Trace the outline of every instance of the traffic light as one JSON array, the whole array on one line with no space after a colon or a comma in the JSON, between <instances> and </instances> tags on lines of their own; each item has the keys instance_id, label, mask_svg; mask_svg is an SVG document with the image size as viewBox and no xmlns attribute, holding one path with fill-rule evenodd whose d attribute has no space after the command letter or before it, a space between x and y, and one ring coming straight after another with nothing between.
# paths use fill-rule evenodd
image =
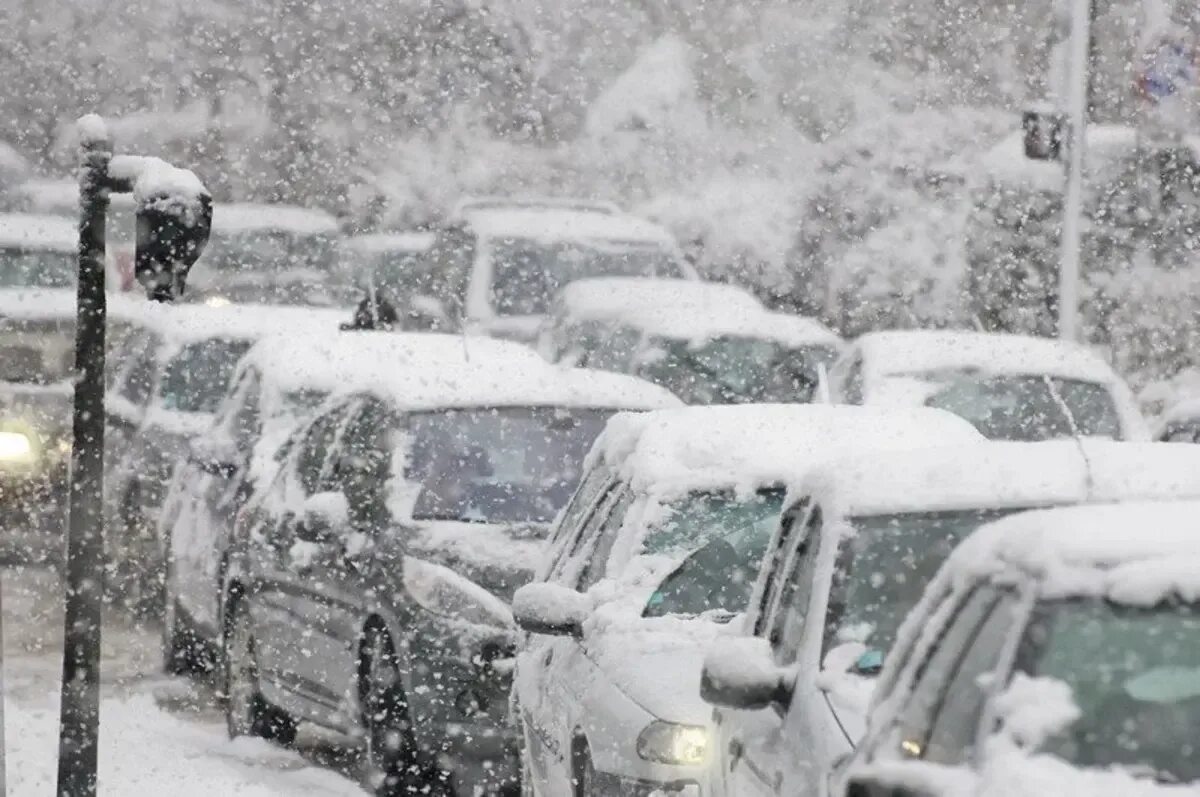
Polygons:
<instances>
[{"instance_id":1,"label":"traffic light","mask_svg":"<svg viewBox=\"0 0 1200 797\"><path fill-rule=\"evenodd\" d=\"M188 273L201 254L208 240L211 229L213 207L211 197L206 193L195 195L182 195L164 190L139 198L136 213L135 277L145 289L150 300L169 302L182 295Z\"/></svg>"}]
</instances>

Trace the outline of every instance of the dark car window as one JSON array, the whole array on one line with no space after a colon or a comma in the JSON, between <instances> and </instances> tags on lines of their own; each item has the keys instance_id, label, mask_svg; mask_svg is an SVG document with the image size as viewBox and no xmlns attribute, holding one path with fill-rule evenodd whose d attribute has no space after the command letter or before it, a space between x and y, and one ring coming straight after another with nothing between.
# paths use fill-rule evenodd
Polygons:
<instances>
[{"instance_id":1,"label":"dark car window","mask_svg":"<svg viewBox=\"0 0 1200 797\"><path fill-rule=\"evenodd\" d=\"M991 587L981 587L973 591L959 608L954 617L932 648L928 650L925 659L916 666L913 687L897 720L899 753L905 757L919 758L925 755L927 741L934 717L963 656L972 643L982 623L998 600L998 594Z\"/></svg>"},{"instance_id":2,"label":"dark car window","mask_svg":"<svg viewBox=\"0 0 1200 797\"><path fill-rule=\"evenodd\" d=\"M159 396L165 408L183 412L214 413L226 393L238 361L250 347L250 341L213 338L186 346L167 363L159 387Z\"/></svg>"},{"instance_id":3,"label":"dark car window","mask_svg":"<svg viewBox=\"0 0 1200 797\"><path fill-rule=\"evenodd\" d=\"M607 519L615 501L626 492L614 485L602 497L568 545L565 554L556 567L555 579L573 588L578 586L583 568L587 565L587 560L581 555L589 546L593 545L597 530Z\"/></svg>"},{"instance_id":4,"label":"dark car window","mask_svg":"<svg viewBox=\"0 0 1200 797\"><path fill-rule=\"evenodd\" d=\"M947 689L942 703L933 722L924 756L930 762L952 766L967 762L978 736L980 720L988 694L987 676L994 673L1003 650L1016 623L1016 596L1010 592L1004 592L978 630Z\"/></svg>"},{"instance_id":5,"label":"dark car window","mask_svg":"<svg viewBox=\"0 0 1200 797\"><path fill-rule=\"evenodd\" d=\"M784 513L781 519L779 535L775 542L775 546L764 560L764 565L766 572L763 589L757 604L753 609L755 613L753 631L753 635L760 636L764 634L772 601L779 587L780 575L785 564L785 559L789 552L791 539L798 526L802 527L803 521L807 519L810 506L808 499L803 499Z\"/></svg>"},{"instance_id":6,"label":"dark car window","mask_svg":"<svg viewBox=\"0 0 1200 797\"><path fill-rule=\"evenodd\" d=\"M789 664L795 661L799 652L799 643L805 617L812 594L814 575L819 546L818 536L822 520L822 511L817 507L810 513L801 539L790 559L788 576L782 585L770 624L768 636L776 662L782 664Z\"/></svg>"},{"instance_id":7,"label":"dark car window","mask_svg":"<svg viewBox=\"0 0 1200 797\"><path fill-rule=\"evenodd\" d=\"M1200 778L1200 604L1171 600L1147 607L1122 606L1102 599L1047 600L1037 607L1018 648L1017 669L1030 675L1056 679L1067 685L1082 716L1042 748L1081 767L1129 766L1144 771L1161 781L1191 783Z\"/></svg>"},{"instance_id":8,"label":"dark car window","mask_svg":"<svg viewBox=\"0 0 1200 797\"><path fill-rule=\"evenodd\" d=\"M351 512L351 519L357 528L379 528L386 520L386 487L391 478L391 456L392 444L399 420L382 402L372 398L364 398L337 441L331 465L319 490L340 490L346 496Z\"/></svg>"},{"instance_id":9,"label":"dark car window","mask_svg":"<svg viewBox=\"0 0 1200 797\"><path fill-rule=\"evenodd\" d=\"M301 443L297 458L296 469L302 487L307 495L316 494L327 472L326 466L337 435L346 416L348 407L344 404L342 407L332 410L317 418L310 426Z\"/></svg>"},{"instance_id":10,"label":"dark car window","mask_svg":"<svg viewBox=\"0 0 1200 797\"><path fill-rule=\"evenodd\" d=\"M580 574L577 588L581 591L585 591L602 579L606 573L607 564L619 535L626 514L633 501L633 494L626 489L619 496L595 536L595 544Z\"/></svg>"},{"instance_id":11,"label":"dark car window","mask_svg":"<svg viewBox=\"0 0 1200 797\"><path fill-rule=\"evenodd\" d=\"M232 432L239 451L249 452L257 440L261 431L261 410L260 405L261 387L257 372L251 369L247 371L242 381L240 389L236 394L237 403L232 416Z\"/></svg>"},{"instance_id":12,"label":"dark car window","mask_svg":"<svg viewBox=\"0 0 1200 797\"><path fill-rule=\"evenodd\" d=\"M1086 436L1119 438L1121 434L1120 418L1111 394L1104 385L1086 381L1044 376L987 376L958 375L926 401L927 406L946 410L965 418L989 439L1032 441L1069 437L1076 433Z\"/></svg>"},{"instance_id":13,"label":"dark car window","mask_svg":"<svg viewBox=\"0 0 1200 797\"><path fill-rule=\"evenodd\" d=\"M556 571L561 558L569 552L568 542L573 539L573 535L595 505L611 476L604 467L596 467L591 470L583 480L561 515L549 544L555 558L554 562L550 564L550 572Z\"/></svg>"}]
</instances>

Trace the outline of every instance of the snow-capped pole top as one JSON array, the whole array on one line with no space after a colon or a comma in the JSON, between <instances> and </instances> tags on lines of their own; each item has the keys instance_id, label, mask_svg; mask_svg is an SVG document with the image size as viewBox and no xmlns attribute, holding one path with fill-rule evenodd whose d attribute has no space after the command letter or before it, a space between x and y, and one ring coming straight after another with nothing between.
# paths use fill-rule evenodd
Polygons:
<instances>
[{"instance_id":1,"label":"snow-capped pole top","mask_svg":"<svg viewBox=\"0 0 1200 797\"><path fill-rule=\"evenodd\" d=\"M202 202L212 200L208 190L191 170L176 167L156 157L128 155L114 156L109 167L109 176L115 180L131 184L136 205L140 209L152 208L180 215L188 226L195 224L201 212Z\"/></svg>"},{"instance_id":2,"label":"snow-capped pole top","mask_svg":"<svg viewBox=\"0 0 1200 797\"><path fill-rule=\"evenodd\" d=\"M90 148L109 143L111 139L106 125L102 117L94 113L90 113L78 118L77 125L80 147Z\"/></svg>"}]
</instances>

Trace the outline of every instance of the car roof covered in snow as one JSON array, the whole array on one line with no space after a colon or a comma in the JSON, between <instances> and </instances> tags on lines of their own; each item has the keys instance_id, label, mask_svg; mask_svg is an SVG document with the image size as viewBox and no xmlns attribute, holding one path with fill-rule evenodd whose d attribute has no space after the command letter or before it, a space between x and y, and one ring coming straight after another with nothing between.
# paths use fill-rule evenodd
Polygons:
<instances>
[{"instance_id":1,"label":"car roof covered in snow","mask_svg":"<svg viewBox=\"0 0 1200 797\"><path fill-rule=\"evenodd\" d=\"M702 281L647 277L598 277L575 281L562 288L558 299L559 315L569 320L610 322L637 328L652 335L689 340L704 340L727 335L764 338L783 342L789 345L836 344L841 340L816 320L767 311L751 293L735 285Z\"/></svg>"},{"instance_id":2,"label":"car roof covered in snow","mask_svg":"<svg viewBox=\"0 0 1200 797\"><path fill-rule=\"evenodd\" d=\"M336 235L339 231L337 219L324 211L297 206L280 204L233 203L215 203L213 209L212 231L217 234L236 234L255 231L278 231L302 235Z\"/></svg>"},{"instance_id":3,"label":"car roof covered in snow","mask_svg":"<svg viewBox=\"0 0 1200 797\"><path fill-rule=\"evenodd\" d=\"M384 232L356 235L345 239L343 243L347 248L363 254L381 254L393 252L412 253L421 253L427 251L433 244L436 235L430 232L411 231L413 232Z\"/></svg>"},{"instance_id":4,"label":"car roof covered in snow","mask_svg":"<svg viewBox=\"0 0 1200 797\"><path fill-rule=\"evenodd\" d=\"M68 217L48 214L22 213L0 213L0 248L39 251L50 251L66 253L78 252L78 235L77 222Z\"/></svg>"},{"instance_id":5,"label":"car roof covered in snow","mask_svg":"<svg viewBox=\"0 0 1200 797\"><path fill-rule=\"evenodd\" d=\"M1200 600L1200 532L1195 521L1200 514L1200 500L1140 501L1057 508L1019 513L982 526L956 549L945 565L946 578L956 579L993 575L1016 569L1039 580L1042 596L1100 595L1120 603L1145 606L1154 604L1175 593L1186 600Z\"/></svg>"},{"instance_id":6,"label":"car roof covered in snow","mask_svg":"<svg viewBox=\"0 0 1200 797\"><path fill-rule=\"evenodd\" d=\"M465 222L480 236L495 238L531 239L541 241L569 241L573 240L650 245L674 249L675 241L666 229L645 219L626 214L562 208L489 207L466 211L464 215Z\"/></svg>"},{"instance_id":7,"label":"car roof covered in snow","mask_svg":"<svg viewBox=\"0 0 1200 797\"><path fill-rule=\"evenodd\" d=\"M392 368L380 368L378 377L368 390L404 410L422 410L457 407L567 406L583 408L650 409L679 406L682 402L667 390L635 377L579 368L564 368L548 363L531 348L519 343L484 337L423 333L406 335L411 349L403 364Z\"/></svg>"},{"instance_id":8,"label":"car roof covered in snow","mask_svg":"<svg viewBox=\"0 0 1200 797\"><path fill-rule=\"evenodd\" d=\"M916 376L943 371L974 369L993 374L1043 374L1107 384L1120 379L1101 357L1082 346L1061 340L1020 335L959 330L910 330L866 333L857 339L855 346L863 352L864 378L869 393L872 382L894 376Z\"/></svg>"},{"instance_id":9,"label":"car roof covered in snow","mask_svg":"<svg viewBox=\"0 0 1200 797\"><path fill-rule=\"evenodd\" d=\"M818 457L822 460L854 450L921 447L934 441L972 443L983 438L964 420L943 411L924 409L885 410L850 406L781 404L757 405L695 406L636 415L624 414L613 417L589 454L590 462L608 464L637 491L652 492L662 499L704 489L731 489L749 491L772 485L787 485L800 480Z\"/></svg>"},{"instance_id":10,"label":"car roof covered in snow","mask_svg":"<svg viewBox=\"0 0 1200 797\"><path fill-rule=\"evenodd\" d=\"M970 445L943 446L908 452L884 452L868 456L854 454L813 470L794 496L813 496L828 514L854 516L996 508L1034 507L1093 501L1154 500L1200 496L1200 446L1088 439L1035 442L981 442Z\"/></svg>"},{"instance_id":11,"label":"car roof covered in snow","mask_svg":"<svg viewBox=\"0 0 1200 797\"><path fill-rule=\"evenodd\" d=\"M111 313L116 319L153 331L169 342L181 345L217 338L253 340L277 333L293 334L307 332L332 334L349 318L344 310L317 309L305 307L246 304L231 304L213 307L205 304L168 304L144 301L121 302L113 307Z\"/></svg>"}]
</instances>

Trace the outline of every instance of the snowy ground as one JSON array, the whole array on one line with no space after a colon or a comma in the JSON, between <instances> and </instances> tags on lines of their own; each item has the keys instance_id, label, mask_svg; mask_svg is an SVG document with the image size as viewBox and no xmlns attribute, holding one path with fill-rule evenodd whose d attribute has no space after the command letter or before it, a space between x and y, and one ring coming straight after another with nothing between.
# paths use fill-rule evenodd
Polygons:
<instances>
[{"instance_id":1,"label":"snowy ground","mask_svg":"<svg viewBox=\"0 0 1200 797\"><path fill-rule=\"evenodd\" d=\"M316 740L299 739L299 752L287 751L258 740L228 740L222 717L206 685L164 676L158 672L158 639L155 631L135 628L117 618L107 616L104 630L103 695L101 725L100 795L154 794L187 797L294 795L328 797L364 794L346 767L339 773L334 753ZM0 572L3 594L6 760L8 793L22 797L54 794L57 744L56 732L61 658L61 610L57 577L48 570L7 568Z\"/></svg>"}]
</instances>

